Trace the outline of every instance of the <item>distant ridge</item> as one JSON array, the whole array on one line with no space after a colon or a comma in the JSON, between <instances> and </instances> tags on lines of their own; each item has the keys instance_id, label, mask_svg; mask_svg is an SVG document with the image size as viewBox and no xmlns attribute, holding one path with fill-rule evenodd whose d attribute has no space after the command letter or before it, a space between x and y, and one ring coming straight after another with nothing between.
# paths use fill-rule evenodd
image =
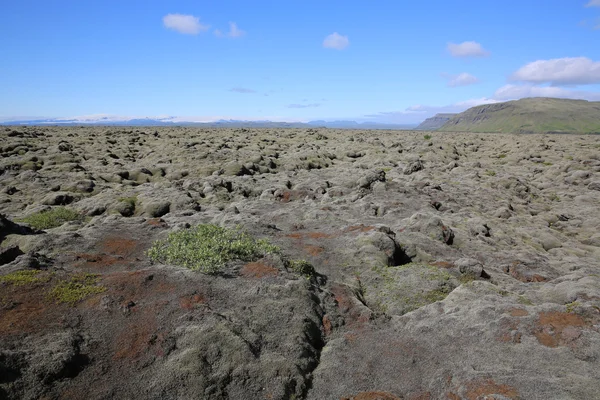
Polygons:
<instances>
[{"instance_id":1,"label":"distant ridge","mask_svg":"<svg viewBox=\"0 0 600 400\"><path fill-rule=\"evenodd\" d=\"M87 118L65 119L56 118L40 119L17 119L0 122L0 125L41 125L48 126L54 125L67 126L78 125L125 126L187 126L210 127L239 128L245 127L252 128L311 128L318 127L344 129L414 129L416 124L389 124L370 122L360 122L343 120L341 121L327 121L321 120L305 122L279 122L266 120L262 121L226 120L222 120L207 122L185 121L175 117L155 118L146 118L120 119L116 117L100 117L96 118Z\"/></svg>"},{"instance_id":2,"label":"distant ridge","mask_svg":"<svg viewBox=\"0 0 600 400\"><path fill-rule=\"evenodd\" d=\"M600 102L592 102L584 100L578 100L551 98L526 98L514 101L476 106L456 115L446 122L439 130L450 132L487 132L510 133L578 133L587 134L591 133L600 134Z\"/></svg>"},{"instance_id":3,"label":"distant ridge","mask_svg":"<svg viewBox=\"0 0 600 400\"><path fill-rule=\"evenodd\" d=\"M439 113L434 116L429 118L428 118L415 128L417 130L436 130L440 128L453 117L457 115L456 113Z\"/></svg>"}]
</instances>

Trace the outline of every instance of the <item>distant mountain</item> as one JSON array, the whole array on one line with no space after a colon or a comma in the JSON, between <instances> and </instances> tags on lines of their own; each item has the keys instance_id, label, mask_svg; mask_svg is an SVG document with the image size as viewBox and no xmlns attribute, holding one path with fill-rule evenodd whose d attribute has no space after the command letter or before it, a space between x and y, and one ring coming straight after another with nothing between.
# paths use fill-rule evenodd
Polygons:
<instances>
[{"instance_id":1,"label":"distant mountain","mask_svg":"<svg viewBox=\"0 0 600 400\"><path fill-rule=\"evenodd\" d=\"M429 118L428 118L415 128L417 130L435 130L441 127L453 117L458 114L452 113L439 113L434 116Z\"/></svg>"},{"instance_id":2,"label":"distant mountain","mask_svg":"<svg viewBox=\"0 0 600 400\"><path fill-rule=\"evenodd\" d=\"M101 116L99 117L80 117L71 119L59 118L27 119L11 119L0 122L0 125L130 125L128 126L137 125L159 126L164 125L174 125L173 117L157 118L125 118Z\"/></svg>"},{"instance_id":3,"label":"distant mountain","mask_svg":"<svg viewBox=\"0 0 600 400\"><path fill-rule=\"evenodd\" d=\"M584 100L576 100L552 98L527 98L514 101L476 106L454 116L439 129L440 131L457 132L486 132L519 133L600 133L600 102L591 102Z\"/></svg>"},{"instance_id":4,"label":"distant mountain","mask_svg":"<svg viewBox=\"0 0 600 400\"><path fill-rule=\"evenodd\" d=\"M210 122L203 122L187 121L183 119L175 117L153 118L136 118L132 119L115 117L99 116L101 117L82 117L71 119L50 118L48 119L17 119L0 122L0 125L99 125L138 126L188 126L211 127L239 128L243 127L254 128L286 128L319 127L343 129L413 129L415 125L389 124L365 122L360 123L355 121L327 121L321 120L305 122L279 122L266 120L262 121L226 120L221 120Z\"/></svg>"},{"instance_id":5,"label":"distant mountain","mask_svg":"<svg viewBox=\"0 0 600 400\"><path fill-rule=\"evenodd\" d=\"M359 122L348 120L342 120L340 121L310 121L306 124L314 126L320 126L329 128L348 129L414 129L417 124L391 124L372 122Z\"/></svg>"}]
</instances>

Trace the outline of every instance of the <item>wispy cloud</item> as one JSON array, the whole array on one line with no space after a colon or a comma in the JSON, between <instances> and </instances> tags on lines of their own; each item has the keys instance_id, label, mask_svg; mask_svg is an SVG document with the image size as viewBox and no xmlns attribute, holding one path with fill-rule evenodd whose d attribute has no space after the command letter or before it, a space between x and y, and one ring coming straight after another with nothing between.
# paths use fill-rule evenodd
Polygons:
<instances>
[{"instance_id":1,"label":"wispy cloud","mask_svg":"<svg viewBox=\"0 0 600 400\"><path fill-rule=\"evenodd\" d=\"M443 73L442 76L444 78L448 81L446 86L453 87L466 86L474 84L479 82L478 78L468 73L463 73L456 75L452 75Z\"/></svg>"},{"instance_id":2,"label":"wispy cloud","mask_svg":"<svg viewBox=\"0 0 600 400\"><path fill-rule=\"evenodd\" d=\"M229 91L234 92L247 94L250 93L256 93L256 91L252 89L241 87L236 87L229 89Z\"/></svg>"},{"instance_id":3,"label":"wispy cloud","mask_svg":"<svg viewBox=\"0 0 600 400\"><path fill-rule=\"evenodd\" d=\"M567 85L590 84L600 83L600 62L595 62L588 58L584 57L577 57L573 58L564 58L545 60L540 60L529 63L519 69L511 76L511 80L539 84L548 83L554 86Z\"/></svg>"},{"instance_id":4,"label":"wispy cloud","mask_svg":"<svg viewBox=\"0 0 600 400\"><path fill-rule=\"evenodd\" d=\"M476 98L458 102L449 105L439 106L419 105L411 106L406 109L415 112L427 113L431 114L440 113L450 113L461 112L469 108L485 104L491 104L500 102L500 100L489 98L484 97L482 98Z\"/></svg>"},{"instance_id":5,"label":"wispy cloud","mask_svg":"<svg viewBox=\"0 0 600 400\"><path fill-rule=\"evenodd\" d=\"M336 32L334 32L326 37L323 42L323 47L326 48L338 50L342 50L349 46L349 40L347 36L343 36Z\"/></svg>"},{"instance_id":6,"label":"wispy cloud","mask_svg":"<svg viewBox=\"0 0 600 400\"><path fill-rule=\"evenodd\" d=\"M587 7L600 7L600 0L591 0L584 6Z\"/></svg>"},{"instance_id":7,"label":"wispy cloud","mask_svg":"<svg viewBox=\"0 0 600 400\"><path fill-rule=\"evenodd\" d=\"M480 43L473 41L466 41L459 44L453 43L448 43L447 48L448 52L454 57L466 58L469 57L485 57L490 55L490 52L484 49Z\"/></svg>"},{"instance_id":8,"label":"wispy cloud","mask_svg":"<svg viewBox=\"0 0 600 400\"><path fill-rule=\"evenodd\" d=\"M594 30L600 30L600 17L597 18L588 20L589 19L585 19L579 22L578 25L579 26L583 28L586 28Z\"/></svg>"},{"instance_id":9,"label":"wispy cloud","mask_svg":"<svg viewBox=\"0 0 600 400\"><path fill-rule=\"evenodd\" d=\"M219 37L223 37L238 38L243 36L247 33L245 31L240 29L235 22L229 22L229 27L230 27L228 32L224 33L221 30L217 29L214 31L215 35Z\"/></svg>"},{"instance_id":10,"label":"wispy cloud","mask_svg":"<svg viewBox=\"0 0 600 400\"><path fill-rule=\"evenodd\" d=\"M163 25L167 28L178 32L184 34L195 35L210 28L210 26L200 23L199 18L192 15L174 14L168 14L163 17Z\"/></svg>"},{"instance_id":11,"label":"wispy cloud","mask_svg":"<svg viewBox=\"0 0 600 400\"><path fill-rule=\"evenodd\" d=\"M293 103L295 104L291 104L287 105L287 108L299 109L310 108L315 108L320 106L320 104L318 103L303 104Z\"/></svg>"},{"instance_id":12,"label":"wispy cloud","mask_svg":"<svg viewBox=\"0 0 600 400\"><path fill-rule=\"evenodd\" d=\"M500 100L488 98L477 98L446 105L439 106L433 105L414 105L399 111L387 111L363 116L381 123L417 123L421 122L425 119L439 113L459 113L475 106L486 104L498 103Z\"/></svg>"},{"instance_id":13,"label":"wispy cloud","mask_svg":"<svg viewBox=\"0 0 600 400\"><path fill-rule=\"evenodd\" d=\"M236 23L235 22L231 22L229 23L230 27L230 30L228 34L229 36L234 38L244 36L246 32L238 28Z\"/></svg>"}]
</instances>

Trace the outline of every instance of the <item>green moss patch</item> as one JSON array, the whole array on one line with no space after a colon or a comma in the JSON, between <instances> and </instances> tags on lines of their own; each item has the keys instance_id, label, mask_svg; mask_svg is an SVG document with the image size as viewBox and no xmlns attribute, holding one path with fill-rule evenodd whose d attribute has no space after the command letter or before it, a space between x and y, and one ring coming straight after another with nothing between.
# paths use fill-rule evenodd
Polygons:
<instances>
[{"instance_id":1,"label":"green moss patch","mask_svg":"<svg viewBox=\"0 0 600 400\"><path fill-rule=\"evenodd\" d=\"M158 241L148 250L147 254L152 260L180 266L210 274L218 273L231 260L254 261L265 256L266 254L279 252L279 248L270 244L264 239L255 239L238 227L234 229L230 229L211 224L203 224L192 228L171 233L166 240Z\"/></svg>"},{"instance_id":2,"label":"green moss patch","mask_svg":"<svg viewBox=\"0 0 600 400\"><path fill-rule=\"evenodd\" d=\"M66 222L82 219L80 214L73 210L63 207L56 207L49 210L39 212L31 214L17 221L24 222L36 229L51 229L60 226Z\"/></svg>"},{"instance_id":3,"label":"green moss patch","mask_svg":"<svg viewBox=\"0 0 600 400\"><path fill-rule=\"evenodd\" d=\"M104 292L106 289L105 287L97 284L98 278L97 274L79 274L72 277L68 280L61 281L54 287L50 290L49 295L50 298L59 303L65 303L73 306L77 303L92 295Z\"/></svg>"},{"instance_id":4,"label":"green moss patch","mask_svg":"<svg viewBox=\"0 0 600 400\"><path fill-rule=\"evenodd\" d=\"M130 196L132 197L127 197L119 198L119 202L122 202L127 204L133 207L135 207L138 201L137 196Z\"/></svg>"},{"instance_id":5,"label":"green moss patch","mask_svg":"<svg viewBox=\"0 0 600 400\"><path fill-rule=\"evenodd\" d=\"M0 276L0 283L5 283L10 284L16 286L20 286L39 283L43 283L48 281L50 277L46 275L41 275L41 270L21 270L6 275Z\"/></svg>"},{"instance_id":6,"label":"green moss patch","mask_svg":"<svg viewBox=\"0 0 600 400\"><path fill-rule=\"evenodd\" d=\"M434 266L420 263L410 263L404 265L393 267L381 265L372 267L369 273L370 277L363 277L362 281L366 288L366 302L373 304L379 311L390 314L401 315L432 303L445 299L461 282L447 271Z\"/></svg>"}]
</instances>

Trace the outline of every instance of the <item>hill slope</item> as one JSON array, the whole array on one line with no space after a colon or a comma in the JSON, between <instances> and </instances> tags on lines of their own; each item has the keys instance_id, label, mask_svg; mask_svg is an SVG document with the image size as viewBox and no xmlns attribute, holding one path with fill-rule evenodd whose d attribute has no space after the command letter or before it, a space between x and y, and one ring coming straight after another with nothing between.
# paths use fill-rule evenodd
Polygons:
<instances>
[{"instance_id":1,"label":"hill slope","mask_svg":"<svg viewBox=\"0 0 600 400\"><path fill-rule=\"evenodd\" d=\"M428 118L415 128L417 130L436 130L443 126L447 122L453 117L458 114L452 113L439 113L434 116L429 118Z\"/></svg>"},{"instance_id":2,"label":"hill slope","mask_svg":"<svg viewBox=\"0 0 600 400\"><path fill-rule=\"evenodd\" d=\"M519 100L493 104L483 105L471 108L457 115L444 124L439 130L454 132L490 132L513 133L600 133L600 102L590 102L583 100L576 100L549 98L528 98Z\"/></svg>"}]
</instances>

